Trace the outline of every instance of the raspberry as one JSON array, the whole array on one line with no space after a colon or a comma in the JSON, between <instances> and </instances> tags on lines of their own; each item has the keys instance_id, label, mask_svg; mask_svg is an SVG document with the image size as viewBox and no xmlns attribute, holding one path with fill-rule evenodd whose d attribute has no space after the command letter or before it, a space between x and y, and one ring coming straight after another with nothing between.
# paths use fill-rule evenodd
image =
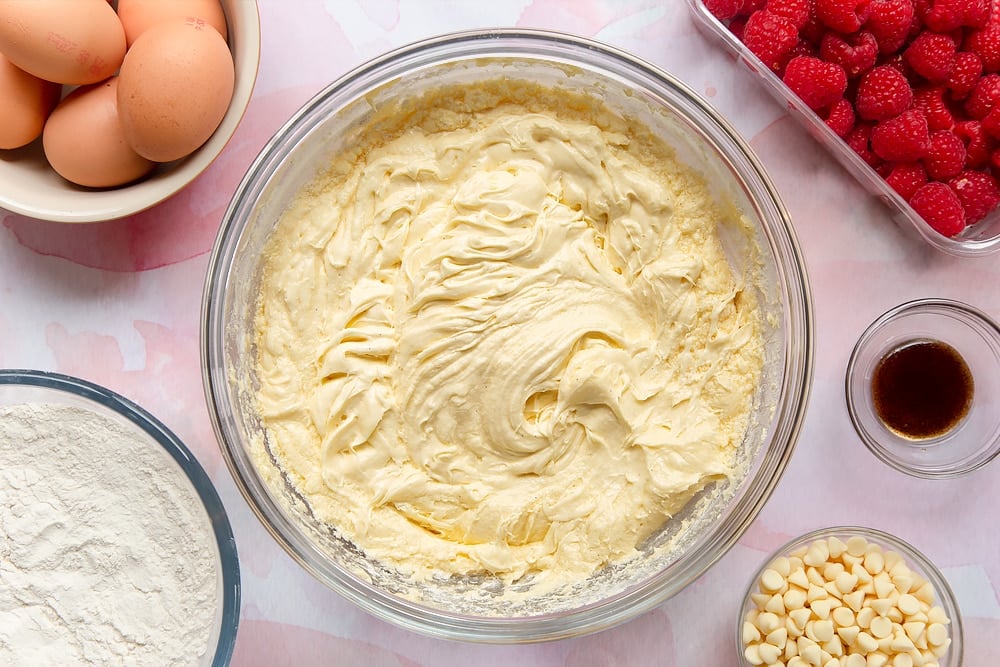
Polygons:
<instances>
[{"instance_id":1,"label":"raspberry","mask_svg":"<svg viewBox=\"0 0 1000 667\"><path fill-rule=\"evenodd\" d=\"M919 188L928 182L928 175L920 162L906 162L904 163L895 163L890 172L884 179L903 199L908 201Z\"/></svg>"},{"instance_id":2,"label":"raspberry","mask_svg":"<svg viewBox=\"0 0 1000 667\"><path fill-rule=\"evenodd\" d=\"M912 0L872 0L869 5L870 16L865 24L865 29L873 34L878 44L880 52L884 54L893 53L900 49L908 37L911 26L914 20L914 8Z\"/></svg>"},{"instance_id":3,"label":"raspberry","mask_svg":"<svg viewBox=\"0 0 1000 667\"><path fill-rule=\"evenodd\" d=\"M965 214L960 200L955 192L948 185L938 182L929 182L917 190L909 200L910 206L927 222L930 227L942 235L950 237L962 231L965 226Z\"/></svg>"},{"instance_id":4,"label":"raspberry","mask_svg":"<svg viewBox=\"0 0 1000 667\"><path fill-rule=\"evenodd\" d=\"M738 15L745 16L750 16L755 12L764 8L766 4L767 0L743 0L743 7Z\"/></svg>"},{"instance_id":5,"label":"raspberry","mask_svg":"<svg viewBox=\"0 0 1000 667\"><path fill-rule=\"evenodd\" d=\"M816 57L818 54L816 48L809 42L803 39L799 39L796 45L790 51L788 55L789 59L788 62L797 57L803 56ZM780 73L784 76L784 70Z\"/></svg>"},{"instance_id":6,"label":"raspberry","mask_svg":"<svg viewBox=\"0 0 1000 667\"><path fill-rule=\"evenodd\" d=\"M824 36L829 30L819 19L815 12L815 5L814 10L811 12L810 17L806 24L799 31L800 37L814 44L819 44Z\"/></svg>"},{"instance_id":7,"label":"raspberry","mask_svg":"<svg viewBox=\"0 0 1000 667\"><path fill-rule=\"evenodd\" d=\"M924 19L926 26L932 30L939 32L945 32L965 26L976 28L983 28L989 20L991 5L990 0L934 0Z\"/></svg>"},{"instance_id":8,"label":"raspberry","mask_svg":"<svg viewBox=\"0 0 1000 667\"><path fill-rule=\"evenodd\" d=\"M728 20L738 15L743 7L743 0L703 0L704 7L714 16L723 21Z\"/></svg>"},{"instance_id":9,"label":"raspberry","mask_svg":"<svg viewBox=\"0 0 1000 667\"><path fill-rule=\"evenodd\" d=\"M797 30L801 30L808 21L812 13L812 0L767 0L765 7L770 12L776 15L782 16L790 20L795 26Z\"/></svg>"},{"instance_id":10,"label":"raspberry","mask_svg":"<svg viewBox=\"0 0 1000 667\"><path fill-rule=\"evenodd\" d=\"M966 166L974 169L983 168L988 164L994 147L993 143L983 130L981 122L976 120L968 120L955 123L954 133L961 138L966 146Z\"/></svg>"},{"instance_id":11,"label":"raspberry","mask_svg":"<svg viewBox=\"0 0 1000 667\"><path fill-rule=\"evenodd\" d=\"M743 41L746 21L739 17L737 17L730 20L727 26L729 30L738 40Z\"/></svg>"},{"instance_id":12,"label":"raspberry","mask_svg":"<svg viewBox=\"0 0 1000 667\"><path fill-rule=\"evenodd\" d=\"M874 68L862 77L859 84L856 99L856 111L859 116L867 120L883 120L897 115L909 107L913 100L913 92L905 77L895 67L883 65Z\"/></svg>"},{"instance_id":13,"label":"raspberry","mask_svg":"<svg viewBox=\"0 0 1000 667\"><path fill-rule=\"evenodd\" d=\"M822 59L841 66L845 71L848 77L852 78L870 69L874 66L878 56L878 44L874 36L868 32L862 32L849 36L843 36L833 32L828 32L822 37L819 52Z\"/></svg>"},{"instance_id":14,"label":"raspberry","mask_svg":"<svg viewBox=\"0 0 1000 667\"><path fill-rule=\"evenodd\" d=\"M856 117L853 107L847 99L841 98L830 106L824 121L836 134L842 138L846 137L853 128L855 123Z\"/></svg>"},{"instance_id":15,"label":"raspberry","mask_svg":"<svg viewBox=\"0 0 1000 667\"><path fill-rule=\"evenodd\" d=\"M964 108L971 119L982 120L989 112L1000 100L1000 74L989 74L981 77L965 102Z\"/></svg>"},{"instance_id":16,"label":"raspberry","mask_svg":"<svg viewBox=\"0 0 1000 667\"><path fill-rule=\"evenodd\" d=\"M938 86L922 88L914 93L913 107L923 111L928 122L929 131L951 130L954 126L955 120L949 108L944 100L944 89Z\"/></svg>"},{"instance_id":17,"label":"raspberry","mask_svg":"<svg viewBox=\"0 0 1000 667\"><path fill-rule=\"evenodd\" d=\"M966 155L965 143L951 131L943 130L930 134L930 147L922 162L930 179L942 181L957 175L965 167Z\"/></svg>"},{"instance_id":18,"label":"raspberry","mask_svg":"<svg viewBox=\"0 0 1000 667\"><path fill-rule=\"evenodd\" d=\"M978 55L981 59L984 73L1000 72L1000 23L992 23L981 30L971 32L965 38L963 48Z\"/></svg>"},{"instance_id":19,"label":"raspberry","mask_svg":"<svg viewBox=\"0 0 1000 667\"><path fill-rule=\"evenodd\" d=\"M743 34L743 41L747 48L760 58L764 65L776 72L780 72L788 61L790 52L798 42L798 32L794 25L785 17L775 15L765 10L760 10L749 16Z\"/></svg>"},{"instance_id":20,"label":"raspberry","mask_svg":"<svg viewBox=\"0 0 1000 667\"><path fill-rule=\"evenodd\" d=\"M869 0L815 0L815 7L816 15L823 24L832 29L842 33L848 34L856 32L868 18L868 8Z\"/></svg>"},{"instance_id":21,"label":"raspberry","mask_svg":"<svg viewBox=\"0 0 1000 667\"><path fill-rule=\"evenodd\" d=\"M862 122L856 124L854 128L845 136L845 141L852 150L856 153L871 167L876 168L882 163L882 159L871 150L870 143L870 138L872 131L872 125Z\"/></svg>"},{"instance_id":22,"label":"raspberry","mask_svg":"<svg viewBox=\"0 0 1000 667\"><path fill-rule=\"evenodd\" d=\"M946 81L955 65L957 50L957 45L954 39L947 35L926 31L916 37L906 49L903 55L904 59L913 69L917 73L932 83L937 83Z\"/></svg>"},{"instance_id":23,"label":"raspberry","mask_svg":"<svg viewBox=\"0 0 1000 667\"><path fill-rule=\"evenodd\" d=\"M847 86L847 77L843 69L838 65L808 56L798 56L788 62L783 80L788 87L794 92L813 110L821 109L830 105L842 98Z\"/></svg>"},{"instance_id":24,"label":"raspberry","mask_svg":"<svg viewBox=\"0 0 1000 667\"><path fill-rule=\"evenodd\" d=\"M952 99L961 100L968 96L974 88L983 71L982 61L978 55L967 51L956 53L955 64L946 82Z\"/></svg>"},{"instance_id":25,"label":"raspberry","mask_svg":"<svg viewBox=\"0 0 1000 667\"><path fill-rule=\"evenodd\" d=\"M981 126L984 133L992 139L1000 140L1000 107L992 109L989 114L982 119Z\"/></svg>"},{"instance_id":26,"label":"raspberry","mask_svg":"<svg viewBox=\"0 0 1000 667\"><path fill-rule=\"evenodd\" d=\"M948 184L958 197L964 210L966 224L970 225L980 220L997 207L1000 202L1000 189L995 178L985 171L965 170L950 180Z\"/></svg>"},{"instance_id":27,"label":"raspberry","mask_svg":"<svg viewBox=\"0 0 1000 667\"><path fill-rule=\"evenodd\" d=\"M922 112L916 109L910 109L895 117L881 121L873 128L870 140L871 148L880 158L890 161L914 161L922 159L927 153L930 147L930 137L926 119Z\"/></svg>"}]
</instances>

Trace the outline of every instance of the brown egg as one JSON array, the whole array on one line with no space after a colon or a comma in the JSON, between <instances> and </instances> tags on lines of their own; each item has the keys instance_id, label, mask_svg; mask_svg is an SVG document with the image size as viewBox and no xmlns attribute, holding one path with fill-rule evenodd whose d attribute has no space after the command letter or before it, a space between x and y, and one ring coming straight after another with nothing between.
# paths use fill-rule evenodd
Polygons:
<instances>
[{"instance_id":1,"label":"brown egg","mask_svg":"<svg viewBox=\"0 0 1000 667\"><path fill-rule=\"evenodd\" d=\"M173 161L192 153L211 136L225 115L233 95L235 77L233 59L225 41L217 31L203 23L174 20L156 25L142 34L128 51L119 73L118 104L125 135L131 145L140 155L159 162Z\"/></svg>"},{"instance_id":2,"label":"brown egg","mask_svg":"<svg viewBox=\"0 0 1000 667\"><path fill-rule=\"evenodd\" d=\"M226 18L219 0L118 0L118 16L124 28L128 46L132 45L137 37L151 27L171 19L187 19L204 21L213 27L226 39L228 36Z\"/></svg>"},{"instance_id":3,"label":"brown egg","mask_svg":"<svg viewBox=\"0 0 1000 667\"><path fill-rule=\"evenodd\" d=\"M18 68L0 53L0 149L11 149L24 146L40 136L46 119L58 100L61 90L61 85L42 80Z\"/></svg>"},{"instance_id":4,"label":"brown egg","mask_svg":"<svg viewBox=\"0 0 1000 667\"><path fill-rule=\"evenodd\" d=\"M101 81L114 74L122 62L126 48L124 31L114 9L104 0L4 0L0 5L0 50L18 67L42 79L58 83L73 84L86 84Z\"/></svg>"},{"instance_id":5,"label":"brown egg","mask_svg":"<svg viewBox=\"0 0 1000 667\"><path fill-rule=\"evenodd\" d=\"M45 155L52 167L64 178L79 185L96 188L117 186L133 181L149 173L154 168L155 163L137 154L125 140L117 109L117 97L118 79L114 77L103 82L75 89L58 104L45 125L42 138Z\"/></svg>"}]
</instances>

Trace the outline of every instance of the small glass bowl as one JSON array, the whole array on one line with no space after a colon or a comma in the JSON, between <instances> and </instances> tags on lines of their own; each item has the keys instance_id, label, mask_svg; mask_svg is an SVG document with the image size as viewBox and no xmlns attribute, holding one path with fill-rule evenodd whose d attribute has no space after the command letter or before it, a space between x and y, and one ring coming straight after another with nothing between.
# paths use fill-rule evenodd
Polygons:
<instances>
[{"instance_id":1,"label":"small glass bowl","mask_svg":"<svg viewBox=\"0 0 1000 667\"><path fill-rule=\"evenodd\" d=\"M986 314L966 303L945 299L921 299L902 304L888 311L872 323L859 339L848 362L846 377L846 399L850 417L859 436L874 455L897 470L920 478L950 478L965 474L984 466L1000 453L1000 410L995 409L1000 401L1000 327ZM923 439L904 437L886 426L876 412L871 387L873 374L878 363L885 355L907 343L920 340L942 341L961 354L972 375L974 384L971 405L967 413L954 427L940 435Z\"/></svg>"},{"instance_id":2,"label":"small glass bowl","mask_svg":"<svg viewBox=\"0 0 1000 667\"><path fill-rule=\"evenodd\" d=\"M934 590L934 605L942 607L950 622L947 627L951 643L946 651L939 659L939 667L957 667L963 664L963 627L958 603L949 584L937 567L923 554L904 540L878 529L858 526L838 526L819 529L802 535L790 541L770 554L751 578L738 613L735 636L740 667L751 667L752 663L745 657L742 631L745 615L756 606L751 596L759 591L758 584L763 574L778 558L809 547L814 541L835 538L846 544L851 537L862 537L871 545L878 545L884 553L892 551L900 555L905 563L913 573L930 582Z\"/></svg>"},{"instance_id":3,"label":"small glass bowl","mask_svg":"<svg viewBox=\"0 0 1000 667\"><path fill-rule=\"evenodd\" d=\"M107 388L68 375L34 370L0 369L0 407L25 404L49 404L76 408L98 414L111 420L151 448L161 448L187 479L201 502L215 539L217 576L216 607L208 648L198 663L199 667L227 667L232 660L239 621L241 592L239 565L234 536L224 507L212 482L200 464L183 442L163 424L143 408Z\"/></svg>"}]
</instances>

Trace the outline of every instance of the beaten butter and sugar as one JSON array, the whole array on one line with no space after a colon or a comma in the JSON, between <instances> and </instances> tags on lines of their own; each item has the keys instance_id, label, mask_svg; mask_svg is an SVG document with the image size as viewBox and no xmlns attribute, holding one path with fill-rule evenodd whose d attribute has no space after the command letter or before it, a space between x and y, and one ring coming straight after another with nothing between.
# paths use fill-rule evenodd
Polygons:
<instances>
[{"instance_id":1,"label":"beaten butter and sugar","mask_svg":"<svg viewBox=\"0 0 1000 667\"><path fill-rule=\"evenodd\" d=\"M585 577L607 564L626 559L707 484L731 474L762 367L762 327L756 303L725 259L717 229L720 216L702 180L644 127L613 115L595 100L532 85L499 82L468 88L447 88L375 120L361 141L311 184L284 215L268 244L256 320L260 410L268 441L254 455L276 484L291 483L317 519L334 527L371 557L416 577L487 572L511 582L527 574L559 583Z\"/></svg>"}]
</instances>

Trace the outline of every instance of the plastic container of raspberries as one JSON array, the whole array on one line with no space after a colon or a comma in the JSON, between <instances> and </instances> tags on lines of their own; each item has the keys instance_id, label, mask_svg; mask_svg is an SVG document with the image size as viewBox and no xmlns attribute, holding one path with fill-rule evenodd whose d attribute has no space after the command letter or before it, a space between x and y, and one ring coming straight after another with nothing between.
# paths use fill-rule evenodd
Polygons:
<instances>
[{"instance_id":1,"label":"plastic container of raspberries","mask_svg":"<svg viewBox=\"0 0 1000 667\"><path fill-rule=\"evenodd\" d=\"M868 192L886 204L900 228L938 250L954 256L983 256L1000 251L1000 28L1000 3L982 0L686 0L698 28L732 54Z\"/></svg>"}]
</instances>

